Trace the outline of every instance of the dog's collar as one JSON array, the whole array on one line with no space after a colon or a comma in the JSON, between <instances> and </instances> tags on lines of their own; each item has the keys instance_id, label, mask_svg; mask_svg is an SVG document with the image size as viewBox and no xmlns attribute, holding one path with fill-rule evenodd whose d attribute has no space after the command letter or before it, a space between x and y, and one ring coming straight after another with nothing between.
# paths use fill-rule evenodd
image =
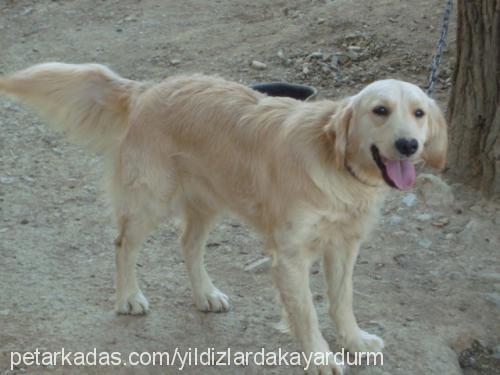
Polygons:
<instances>
[{"instance_id":1,"label":"dog's collar","mask_svg":"<svg viewBox=\"0 0 500 375\"><path fill-rule=\"evenodd\" d=\"M344 167L354 179L363 184L370 187L375 188L381 187L383 185L374 185L367 182L360 178L349 165L347 159L348 142L349 140L348 135L349 137L349 126L347 127L346 138L346 144L344 162Z\"/></svg>"},{"instance_id":2,"label":"dog's collar","mask_svg":"<svg viewBox=\"0 0 500 375\"><path fill-rule=\"evenodd\" d=\"M345 168L349 173L352 177L361 183L367 186L375 188L381 187L383 185L377 185L371 184L367 182L360 178L348 164L347 162L347 158L345 158L344 166Z\"/></svg>"}]
</instances>

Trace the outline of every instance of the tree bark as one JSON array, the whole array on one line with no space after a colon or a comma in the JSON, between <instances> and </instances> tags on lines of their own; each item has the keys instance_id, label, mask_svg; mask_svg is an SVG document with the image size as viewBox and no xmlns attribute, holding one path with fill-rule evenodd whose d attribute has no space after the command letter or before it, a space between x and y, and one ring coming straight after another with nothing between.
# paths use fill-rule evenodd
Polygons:
<instances>
[{"instance_id":1,"label":"tree bark","mask_svg":"<svg viewBox=\"0 0 500 375\"><path fill-rule=\"evenodd\" d=\"M457 41L457 56L453 79L453 84L448 107L448 121L450 128L450 142L448 164L451 173L463 181L477 186L488 195L500 193L500 86L500 0L458 0Z\"/></svg>"}]
</instances>

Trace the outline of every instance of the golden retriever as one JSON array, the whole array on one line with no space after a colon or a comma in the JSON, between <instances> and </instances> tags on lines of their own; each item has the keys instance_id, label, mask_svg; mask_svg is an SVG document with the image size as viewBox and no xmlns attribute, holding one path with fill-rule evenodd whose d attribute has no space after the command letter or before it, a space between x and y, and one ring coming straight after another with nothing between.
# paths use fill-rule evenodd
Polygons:
<instances>
[{"instance_id":1,"label":"golden retriever","mask_svg":"<svg viewBox=\"0 0 500 375\"><path fill-rule=\"evenodd\" d=\"M444 165L447 146L446 122L436 103L415 85L397 80L383 80L372 83L356 95L337 101L302 102L288 98L270 97L239 84L214 77L199 75L171 77L158 84L142 83L122 78L103 65L46 63L0 78L0 90L17 98L39 111L55 128L63 131L72 139L106 155L110 168L106 177L119 232L116 241L116 264L117 312L127 314L141 314L147 311L148 303L137 283L135 271L136 257L142 242L162 218L181 213L184 220L182 246L195 304L199 310L219 312L229 310L228 297L214 286L205 269L203 258L206 238L215 218L226 210L237 214L253 226L263 237L266 250L273 258L272 274L284 307L284 317L305 352L329 352L329 346L321 334L309 287L309 271L313 262L322 257L330 304L330 313L335 323L340 344L353 352L380 351L384 345L381 339L360 329L353 313L352 275L360 244L376 221L380 205L388 188L409 189L415 182L415 162L421 159L439 170ZM322 374L341 373L342 369L334 363L313 368L313 372Z\"/></svg>"}]
</instances>

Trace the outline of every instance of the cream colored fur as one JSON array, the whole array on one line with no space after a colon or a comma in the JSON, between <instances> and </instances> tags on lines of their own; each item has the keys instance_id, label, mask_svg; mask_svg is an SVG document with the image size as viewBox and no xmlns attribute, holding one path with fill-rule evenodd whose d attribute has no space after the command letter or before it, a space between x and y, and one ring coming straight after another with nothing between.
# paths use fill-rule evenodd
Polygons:
<instances>
[{"instance_id":1,"label":"cream colored fur","mask_svg":"<svg viewBox=\"0 0 500 375\"><path fill-rule=\"evenodd\" d=\"M418 87L401 81L389 80L376 82L354 96L340 101L301 102L285 98L271 98L238 84L218 78L199 75L173 77L152 86L121 78L104 66L92 64L78 65L50 63L36 66L0 79L0 90L17 98L38 110L52 125L68 134L70 138L95 150L107 152L111 170L108 174L109 195L117 219L119 234L116 240L116 264L117 312L129 314L141 314L147 312L148 304L137 283L135 272L136 257L142 242L161 220L180 212L184 220L182 247L196 305L202 311L226 311L229 307L228 297L213 285L203 265L205 240L217 216L227 210L235 213L252 225L262 236L268 253L273 257L272 273L284 307L284 316L305 352L328 352L330 348L320 331L309 286L309 272L312 263L318 259L323 261L332 318L336 326L339 344L353 351L380 351L384 345L381 339L360 329L353 314L352 274L360 245L376 221L379 207L388 188L370 153L369 146L375 143L386 157L397 157L393 142L397 136L410 136L419 140L420 148L411 160L423 158L434 167L442 168L446 151L446 124L437 106ZM320 374L343 373L338 365L315 367L311 372ZM384 118L373 114L372 107L381 103L391 108L391 115ZM425 118L417 120L413 114L417 106L426 112Z\"/></svg>"}]
</instances>

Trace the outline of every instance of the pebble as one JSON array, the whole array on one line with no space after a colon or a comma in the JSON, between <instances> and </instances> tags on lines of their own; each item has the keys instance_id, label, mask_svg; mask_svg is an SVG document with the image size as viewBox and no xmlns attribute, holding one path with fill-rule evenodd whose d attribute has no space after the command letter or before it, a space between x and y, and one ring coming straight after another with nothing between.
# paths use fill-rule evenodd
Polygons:
<instances>
[{"instance_id":1,"label":"pebble","mask_svg":"<svg viewBox=\"0 0 500 375\"><path fill-rule=\"evenodd\" d=\"M33 8L31 7L26 8L24 11L23 11L21 15L24 16L31 15L29 14L33 13Z\"/></svg>"},{"instance_id":2,"label":"pebble","mask_svg":"<svg viewBox=\"0 0 500 375\"><path fill-rule=\"evenodd\" d=\"M323 52L319 51L318 51L311 53L309 56L309 58L314 59L323 59Z\"/></svg>"},{"instance_id":3,"label":"pebble","mask_svg":"<svg viewBox=\"0 0 500 375\"><path fill-rule=\"evenodd\" d=\"M0 183L7 185L14 183L16 179L15 177L7 176L0 176Z\"/></svg>"},{"instance_id":4,"label":"pebble","mask_svg":"<svg viewBox=\"0 0 500 375\"><path fill-rule=\"evenodd\" d=\"M451 280L460 280L464 278L463 274L459 272L451 272L448 274L448 278Z\"/></svg>"},{"instance_id":5,"label":"pebble","mask_svg":"<svg viewBox=\"0 0 500 375\"><path fill-rule=\"evenodd\" d=\"M389 219L389 223L392 225L398 225L402 223L403 222L403 218L400 216L396 215L392 215Z\"/></svg>"},{"instance_id":6,"label":"pebble","mask_svg":"<svg viewBox=\"0 0 500 375\"><path fill-rule=\"evenodd\" d=\"M357 46L350 46L349 45L347 54L350 59L354 61L358 61L361 57L361 53L362 51L361 47Z\"/></svg>"},{"instance_id":7,"label":"pebble","mask_svg":"<svg viewBox=\"0 0 500 375\"><path fill-rule=\"evenodd\" d=\"M410 194L406 194L402 199L402 203L406 205L407 207L411 207L415 205L417 202L417 196L413 193L408 193Z\"/></svg>"},{"instance_id":8,"label":"pebble","mask_svg":"<svg viewBox=\"0 0 500 375\"><path fill-rule=\"evenodd\" d=\"M261 272L269 268L271 261L270 257L263 257L252 261L245 266L244 269L247 272Z\"/></svg>"},{"instance_id":9,"label":"pebble","mask_svg":"<svg viewBox=\"0 0 500 375\"><path fill-rule=\"evenodd\" d=\"M494 292L490 293L484 293L483 295L485 299L489 301L494 303L498 307L500 307L500 293Z\"/></svg>"},{"instance_id":10,"label":"pebble","mask_svg":"<svg viewBox=\"0 0 500 375\"><path fill-rule=\"evenodd\" d=\"M423 213L416 215L416 220L422 222L428 221L432 219L432 215L428 213Z\"/></svg>"},{"instance_id":11,"label":"pebble","mask_svg":"<svg viewBox=\"0 0 500 375\"><path fill-rule=\"evenodd\" d=\"M417 240L418 245L426 249L429 249L431 247L432 243L432 241L428 239L424 238Z\"/></svg>"},{"instance_id":12,"label":"pebble","mask_svg":"<svg viewBox=\"0 0 500 375\"><path fill-rule=\"evenodd\" d=\"M440 228L442 228L450 223L450 221L447 217L443 217L432 223L433 226Z\"/></svg>"},{"instance_id":13,"label":"pebble","mask_svg":"<svg viewBox=\"0 0 500 375\"><path fill-rule=\"evenodd\" d=\"M257 70L265 70L267 67L268 66L264 63L256 60L253 60L251 63L251 67Z\"/></svg>"},{"instance_id":14,"label":"pebble","mask_svg":"<svg viewBox=\"0 0 500 375\"><path fill-rule=\"evenodd\" d=\"M180 64L181 62L182 61L178 59L174 59L170 61L171 65L174 65L175 66Z\"/></svg>"},{"instance_id":15,"label":"pebble","mask_svg":"<svg viewBox=\"0 0 500 375\"><path fill-rule=\"evenodd\" d=\"M331 64L335 67L344 65L348 63L349 62L349 58L347 54L341 53L333 53L331 59Z\"/></svg>"}]
</instances>

